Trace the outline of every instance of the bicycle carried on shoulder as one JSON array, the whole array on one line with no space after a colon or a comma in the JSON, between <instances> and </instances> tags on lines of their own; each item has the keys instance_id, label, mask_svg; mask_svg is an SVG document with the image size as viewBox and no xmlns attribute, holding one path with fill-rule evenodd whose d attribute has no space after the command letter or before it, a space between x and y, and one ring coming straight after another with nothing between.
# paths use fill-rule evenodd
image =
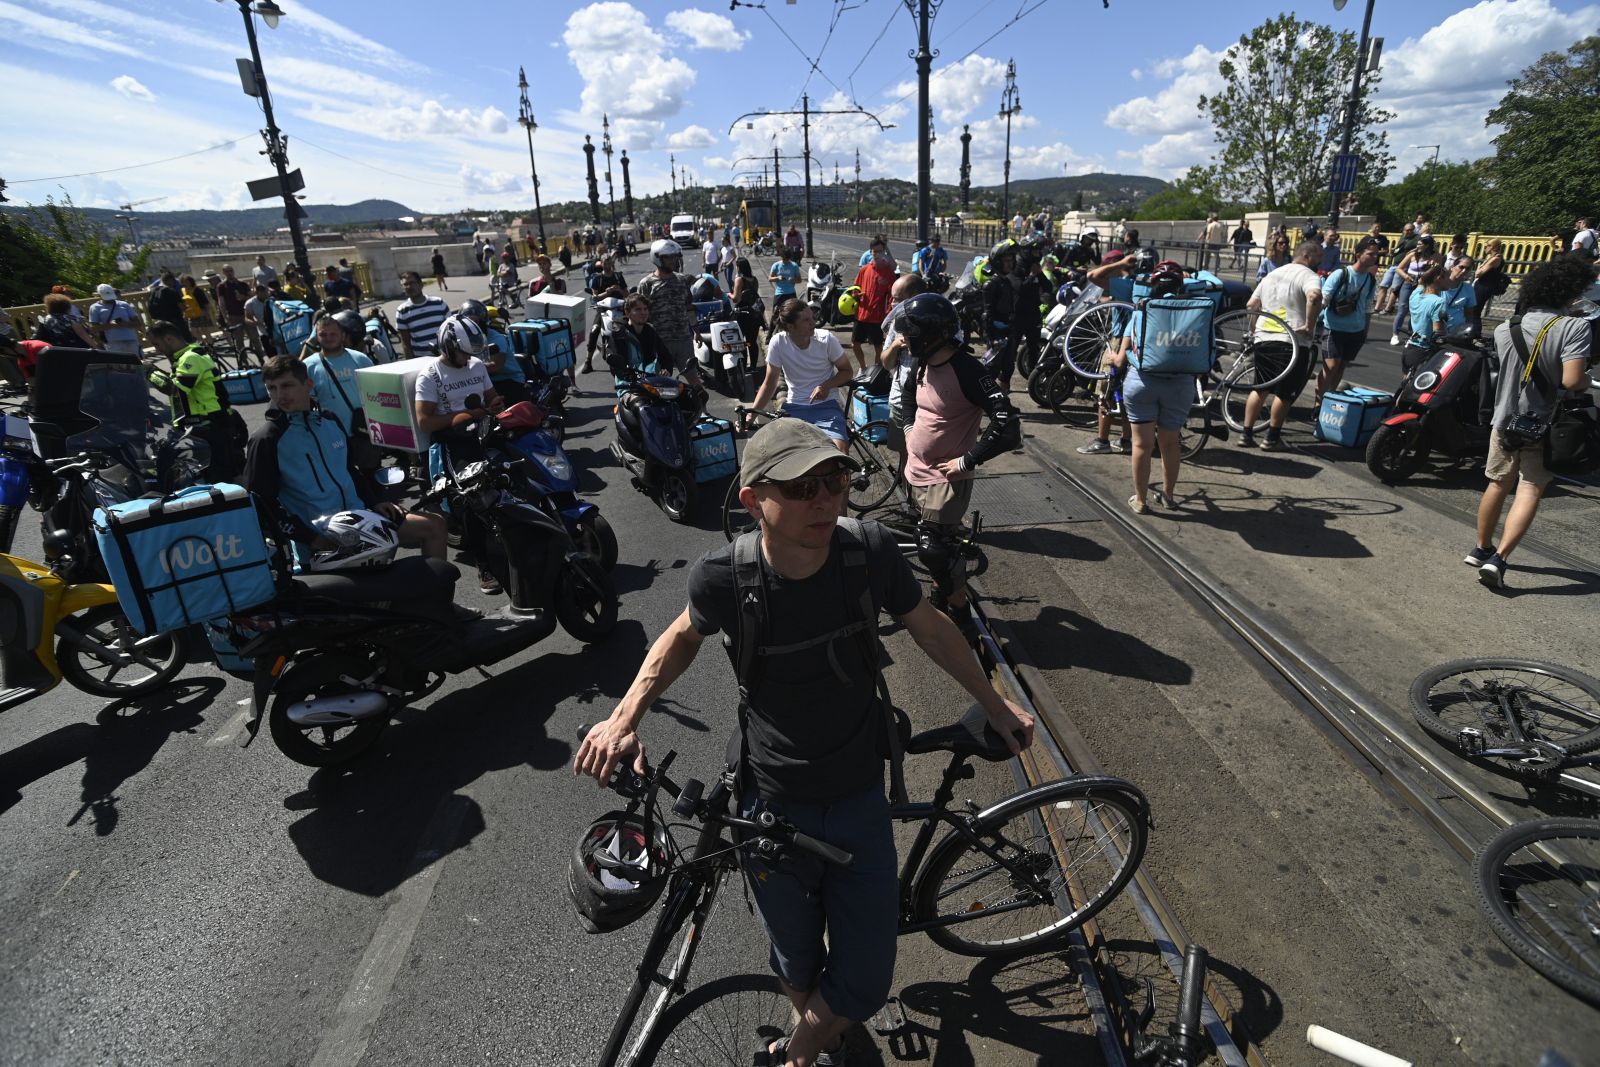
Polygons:
<instances>
[{"instance_id":1,"label":"bicycle carried on shoulder","mask_svg":"<svg viewBox=\"0 0 1600 1067\"><path fill-rule=\"evenodd\" d=\"M1115 898L1138 870L1151 822L1148 801L1134 784L1109 776L1074 776L1029 788L981 809L971 801L952 807L956 782L976 776L969 760L1009 760L1010 750L976 706L958 722L919 733L906 741L906 755L948 752L951 757L931 800L890 806L891 819L920 825L899 874L899 934L924 932L949 951L977 957L1014 957L1053 948ZM748 852L770 861L796 850L848 867L853 856L801 833L777 814L763 810L752 820L733 815L737 792L734 770L726 768L709 789L692 777L679 785L666 775L677 753L670 752L643 777L621 763L607 784L621 796L648 805L661 820L659 793L672 798L671 812L696 831L689 849L674 848L656 924L600 1058L601 1067L680 1064L702 1067L746 1065L755 1039L779 1035L741 1031L751 1023L742 1013L709 1011L694 1018L694 1048L674 1049L668 1040L684 1022L689 974L720 890ZM932 839L940 825L949 828L936 844Z\"/></svg>"}]
</instances>

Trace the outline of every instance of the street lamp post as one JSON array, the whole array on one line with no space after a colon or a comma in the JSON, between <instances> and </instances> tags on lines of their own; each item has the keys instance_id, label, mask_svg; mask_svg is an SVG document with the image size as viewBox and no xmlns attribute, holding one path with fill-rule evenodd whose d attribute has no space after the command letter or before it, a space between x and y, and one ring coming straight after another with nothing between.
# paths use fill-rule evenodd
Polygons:
<instances>
[{"instance_id":1,"label":"street lamp post","mask_svg":"<svg viewBox=\"0 0 1600 1067\"><path fill-rule=\"evenodd\" d=\"M626 149L622 149L620 155L620 161L622 169L624 186L626 219L631 225L636 222L631 188L630 167L630 161L626 154Z\"/></svg>"},{"instance_id":2,"label":"street lamp post","mask_svg":"<svg viewBox=\"0 0 1600 1067\"><path fill-rule=\"evenodd\" d=\"M1437 217L1437 165L1441 144L1416 144L1409 145L1407 149L1426 149L1431 148L1433 151L1429 166L1429 205L1430 213Z\"/></svg>"},{"instance_id":3,"label":"street lamp post","mask_svg":"<svg viewBox=\"0 0 1600 1067\"><path fill-rule=\"evenodd\" d=\"M269 28L275 28L284 12L271 0L235 0L245 23L256 89L264 113L266 128L262 131L265 144L265 153L274 166L285 208L285 213L296 264L303 284L310 290L315 283L300 222L303 211L295 197L295 191L291 189L288 170L287 141L275 124L267 81L262 65L252 16L258 13Z\"/></svg>"},{"instance_id":4,"label":"street lamp post","mask_svg":"<svg viewBox=\"0 0 1600 1067\"><path fill-rule=\"evenodd\" d=\"M1345 120L1342 133L1340 155L1349 155L1353 141L1353 131L1359 106L1362 76L1367 63L1367 49L1374 4L1374 0L1367 0L1361 31L1350 96L1345 108ZM1330 199L1329 214L1330 226L1336 228L1340 217L1340 193L1336 187L1338 183L1336 177L1330 184ZM1335 0L1335 9L1342 9L1346 0Z\"/></svg>"},{"instance_id":5,"label":"street lamp post","mask_svg":"<svg viewBox=\"0 0 1600 1067\"><path fill-rule=\"evenodd\" d=\"M960 168L960 183L962 211L970 210L970 145L972 138L969 127L965 125L960 139L962 146L962 162Z\"/></svg>"},{"instance_id":6,"label":"street lamp post","mask_svg":"<svg viewBox=\"0 0 1600 1067\"><path fill-rule=\"evenodd\" d=\"M1021 112L1020 98L1015 79L1016 72L1014 60L1008 60L1005 82L999 116L1006 120L1006 130L1002 216L1002 226L1006 225L1011 216L1009 205L1009 186L1011 171L1010 153L1012 117Z\"/></svg>"},{"instance_id":7,"label":"street lamp post","mask_svg":"<svg viewBox=\"0 0 1600 1067\"><path fill-rule=\"evenodd\" d=\"M598 186L594 156L596 149L590 136L586 134L583 148L586 158L588 197L590 203L592 222L597 228L601 223L599 204Z\"/></svg>"},{"instance_id":8,"label":"street lamp post","mask_svg":"<svg viewBox=\"0 0 1600 1067\"><path fill-rule=\"evenodd\" d=\"M602 150L606 158L606 169L605 176L611 226L612 230L617 230L617 219L615 207L612 162L613 147L609 132L609 122L608 115L603 115L603 133Z\"/></svg>"},{"instance_id":9,"label":"street lamp post","mask_svg":"<svg viewBox=\"0 0 1600 1067\"><path fill-rule=\"evenodd\" d=\"M535 203L540 252L547 252L546 236L539 191L539 182L533 147L532 136L537 127L528 96L528 85L523 68L519 68L519 82L520 100L518 121L526 130Z\"/></svg>"}]
</instances>

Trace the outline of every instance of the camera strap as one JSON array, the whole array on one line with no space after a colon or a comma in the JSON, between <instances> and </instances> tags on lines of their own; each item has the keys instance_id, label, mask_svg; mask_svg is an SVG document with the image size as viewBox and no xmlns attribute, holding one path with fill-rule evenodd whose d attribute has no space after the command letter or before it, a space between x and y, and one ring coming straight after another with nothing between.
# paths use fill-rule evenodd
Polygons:
<instances>
[{"instance_id":1,"label":"camera strap","mask_svg":"<svg viewBox=\"0 0 1600 1067\"><path fill-rule=\"evenodd\" d=\"M1520 314L1513 317L1509 324L1512 343L1518 354L1525 362L1520 382L1525 386L1532 380L1542 395L1545 391L1545 381L1543 375L1537 372L1537 358L1546 335L1558 320L1559 316L1552 316L1541 329L1530 352L1522 327L1524 315Z\"/></svg>"}]
</instances>

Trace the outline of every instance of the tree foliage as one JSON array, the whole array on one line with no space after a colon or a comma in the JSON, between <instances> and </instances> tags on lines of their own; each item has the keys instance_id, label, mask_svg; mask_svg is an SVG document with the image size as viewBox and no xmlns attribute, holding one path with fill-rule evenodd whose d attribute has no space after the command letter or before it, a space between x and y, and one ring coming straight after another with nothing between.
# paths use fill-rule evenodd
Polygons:
<instances>
[{"instance_id":1,"label":"tree foliage","mask_svg":"<svg viewBox=\"0 0 1600 1067\"><path fill-rule=\"evenodd\" d=\"M1196 166L1191 168L1184 176L1175 180L1168 188L1154 194L1141 204L1133 217L1143 220L1203 219L1212 211L1224 216L1240 215L1253 209L1248 205L1226 200L1218 189L1208 168Z\"/></svg>"},{"instance_id":2,"label":"tree foliage","mask_svg":"<svg viewBox=\"0 0 1600 1067\"><path fill-rule=\"evenodd\" d=\"M1427 163L1413 171L1399 182L1378 191L1376 202L1371 205L1380 223L1388 229L1398 229L1420 213L1432 221L1437 234L1475 231L1504 232L1498 193L1489 183L1487 161Z\"/></svg>"},{"instance_id":3,"label":"tree foliage","mask_svg":"<svg viewBox=\"0 0 1600 1067\"><path fill-rule=\"evenodd\" d=\"M144 276L150 255L149 247L139 249L126 272L118 267L120 246L86 218L68 199L63 204L50 201L25 215L0 216L0 303L11 305L38 303L54 284L67 285L76 297L91 295L98 284L109 283L122 290Z\"/></svg>"},{"instance_id":4,"label":"tree foliage","mask_svg":"<svg viewBox=\"0 0 1600 1067\"><path fill-rule=\"evenodd\" d=\"M1576 43L1570 50L1546 53L1511 82L1508 92L1486 118L1487 125L1504 127L1494 141L1497 151L1488 166L1487 176L1495 188L1496 223L1501 232L1545 233L1563 229L1578 215L1594 212L1600 205L1600 112L1600 36L1590 36Z\"/></svg>"},{"instance_id":5,"label":"tree foliage","mask_svg":"<svg viewBox=\"0 0 1600 1067\"><path fill-rule=\"evenodd\" d=\"M1226 199L1296 214L1319 213L1327 207L1332 161L1342 137L1341 115L1358 58L1356 35L1285 14L1269 20L1242 37L1223 54L1218 69L1226 83L1217 94L1200 97L1199 110L1211 123L1219 147L1207 172L1210 184ZM1370 103L1381 76L1375 71L1365 75L1352 150L1362 155L1361 170L1370 183L1382 183L1393 161L1382 126L1393 114Z\"/></svg>"}]
</instances>

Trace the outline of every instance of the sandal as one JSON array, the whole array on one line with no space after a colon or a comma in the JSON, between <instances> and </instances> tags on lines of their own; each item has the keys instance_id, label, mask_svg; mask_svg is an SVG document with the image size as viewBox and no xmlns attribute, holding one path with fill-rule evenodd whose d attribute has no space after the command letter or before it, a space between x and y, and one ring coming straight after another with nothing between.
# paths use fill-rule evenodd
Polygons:
<instances>
[{"instance_id":1,"label":"sandal","mask_svg":"<svg viewBox=\"0 0 1600 1067\"><path fill-rule=\"evenodd\" d=\"M754 1055L752 1062L752 1067L783 1067L788 1062L787 1049L789 1042L789 1037L783 1037L777 1042L776 1046L769 1049L765 1044Z\"/></svg>"}]
</instances>

